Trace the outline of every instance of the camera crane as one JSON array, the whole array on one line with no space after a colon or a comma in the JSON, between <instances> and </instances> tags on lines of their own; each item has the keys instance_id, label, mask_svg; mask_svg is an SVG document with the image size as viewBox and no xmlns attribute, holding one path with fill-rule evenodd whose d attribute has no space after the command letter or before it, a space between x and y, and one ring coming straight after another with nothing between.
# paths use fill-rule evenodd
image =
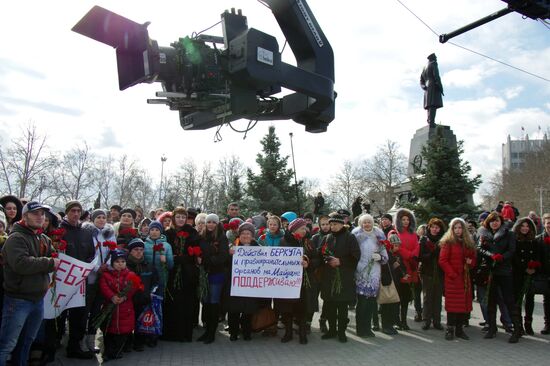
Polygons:
<instances>
[{"instance_id":1,"label":"camera crane","mask_svg":"<svg viewBox=\"0 0 550 366\"><path fill-rule=\"evenodd\" d=\"M274 120L291 119L305 126L306 131L315 133L325 132L335 113L334 68L334 58L332 48L305 0L262 0L272 11L297 61L297 66L282 62L278 43L275 37L247 26L247 18L234 8L221 14L223 37L200 34L193 37L180 38L168 47L159 46L157 42L149 37L147 28L149 23L140 24L103 8L95 5L71 30L116 48L119 89L123 90L140 83L160 82L164 91L156 93L157 98L148 100L148 104L163 104L179 112L181 126L185 130L203 130L243 118L253 120ZM274 97L283 87L295 92L280 98Z\"/></svg>"}]
</instances>

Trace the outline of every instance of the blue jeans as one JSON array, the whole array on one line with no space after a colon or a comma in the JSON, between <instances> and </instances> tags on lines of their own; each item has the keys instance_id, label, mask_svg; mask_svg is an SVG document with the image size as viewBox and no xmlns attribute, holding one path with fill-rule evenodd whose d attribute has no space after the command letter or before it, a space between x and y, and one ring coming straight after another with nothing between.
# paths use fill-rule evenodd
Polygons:
<instances>
[{"instance_id":1,"label":"blue jeans","mask_svg":"<svg viewBox=\"0 0 550 366\"><path fill-rule=\"evenodd\" d=\"M40 327L43 319L43 300L36 302L14 298L5 295L2 316L2 324L0 330L0 366L6 366L6 360L12 351L12 366L23 366L27 365L30 349Z\"/></svg>"}]
</instances>

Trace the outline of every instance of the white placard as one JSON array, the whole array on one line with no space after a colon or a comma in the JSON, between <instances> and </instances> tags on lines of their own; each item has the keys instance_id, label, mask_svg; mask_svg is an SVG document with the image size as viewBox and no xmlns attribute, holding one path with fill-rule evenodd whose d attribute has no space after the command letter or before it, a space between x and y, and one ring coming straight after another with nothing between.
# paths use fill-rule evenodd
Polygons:
<instances>
[{"instance_id":1,"label":"white placard","mask_svg":"<svg viewBox=\"0 0 550 366\"><path fill-rule=\"evenodd\" d=\"M56 285L48 290L44 298L44 319L53 319L60 315L62 311L69 308L85 306L85 301L86 279L91 271L93 271L99 256L91 263L83 262L62 253L60 253L59 258L61 262L56 272ZM50 273L50 282L53 275Z\"/></svg>"},{"instance_id":2,"label":"white placard","mask_svg":"<svg viewBox=\"0 0 550 366\"><path fill-rule=\"evenodd\" d=\"M303 247L277 247L237 246L232 260L231 296L270 298L284 298L291 299L300 297L302 282L303 269L302 265Z\"/></svg>"}]
</instances>

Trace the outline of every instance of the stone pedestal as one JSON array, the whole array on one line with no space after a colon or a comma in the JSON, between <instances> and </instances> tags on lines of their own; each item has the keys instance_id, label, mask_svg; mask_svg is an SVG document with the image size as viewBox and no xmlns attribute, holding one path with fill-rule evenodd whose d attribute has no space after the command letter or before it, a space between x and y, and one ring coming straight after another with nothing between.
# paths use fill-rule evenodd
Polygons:
<instances>
[{"instance_id":1,"label":"stone pedestal","mask_svg":"<svg viewBox=\"0 0 550 366\"><path fill-rule=\"evenodd\" d=\"M438 135L444 138L450 148L457 148L457 142L456 137L450 127L451 126L438 125L434 128L431 128L427 125L416 131L411 141L407 172L408 176L414 176L418 174L420 168L425 167L425 163L421 155L422 147L428 143L428 141Z\"/></svg>"}]
</instances>

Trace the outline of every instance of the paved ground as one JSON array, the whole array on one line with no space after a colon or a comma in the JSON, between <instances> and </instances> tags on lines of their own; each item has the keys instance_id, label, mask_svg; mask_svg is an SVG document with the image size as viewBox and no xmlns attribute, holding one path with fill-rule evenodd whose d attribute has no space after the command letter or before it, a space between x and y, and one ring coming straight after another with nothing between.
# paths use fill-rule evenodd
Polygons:
<instances>
[{"instance_id":1,"label":"paved ground","mask_svg":"<svg viewBox=\"0 0 550 366\"><path fill-rule=\"evenodd\" d=\"M485 340L478 324L480 320L479 304L475 303L470 327L465 329L471 340L446 341L443 337L443 331L432 330L424 331L420 328L421 324L410 319L411 332L401 332L396 336L388 336L376 331L376 338L366 340L355 336L355 327L354 312L350 311L351 325L348 329L348 343L343 344L334 339L321 341L316 317L308 345L300 345L296 339L288 344L280 344L280 338L266 338L256 334L250 342L241 341L230 342L226 332L220 331L214 344L160 342L157 348L138 353L125 354L124 359L107 362L108 366L143 366L148 365L163 366L186 365L311 365L361 365L365 364L388 365L467 365L471 366L494 365L548 365L550 357L550 336L539 335L543 324L541 296L537 296L535 307L534 336L526 336L517 344L507 344L508 335L500 329L496 339ZM87 366L98 365L101 361L77 361L65 358L61 349L55 364L68 366L73 365ZM202 330L196 330L196 337L202 334ZM413 311L411 307L408 314L412 317Z\"/></svg>"}]
</instances>

